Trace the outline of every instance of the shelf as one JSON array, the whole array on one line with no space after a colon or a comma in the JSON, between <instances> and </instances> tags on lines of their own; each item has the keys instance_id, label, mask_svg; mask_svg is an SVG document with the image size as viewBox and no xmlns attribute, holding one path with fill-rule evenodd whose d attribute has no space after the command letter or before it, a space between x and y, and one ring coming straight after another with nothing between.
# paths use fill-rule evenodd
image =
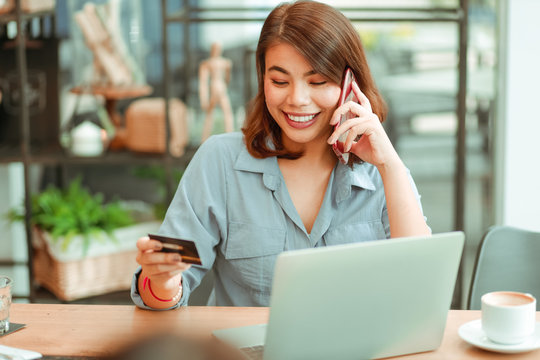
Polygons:
<instances>
[{"instance_id":1,"label":"shelf","mask_svg":"<svg viewBox=\"0 0 540 360\"><path fill-rule=\"evenodd\" d=\"M6 144L0 144L0 164L4 163L17 162L22 162L23 160L22 152L21 147L20 145Z\"/></svg>"},{"instance_id":2,"label":"shelf","mask_svg":"<svg viewBox=\"0 0 540 360\"><path fill-rule=\"evenodd\" d=\"M55 14L55 9L50 9L52 10L47 10L29 13L22 13L21 20L26 21L26 20L30 20L36 18L52 16L56 15ZM0 25L6 24L17 20L17 16L15 12L0 15Z\"/></svg>"},{"instance_id":3,"label":"shelf","mask_svg":"<svg viewBox=\"0 0 540 360\"><path fill-rule=\"evenodd\" d=\"M33 155L30 161L32 163L39 163L44 164L48 163L70 165L113 165L117 164L126 165L162 165L168 158L163 154L148 154L136 153L125 149L120 151L107 151L104 155L95 157L76 157L65 154L49 155L44 154L40 155ZM171 164L178 166L186 166L196 152L197 147L187 147L184 155L178 158L170 157Z\"/></svg>"},{"instance_id":4,"label":"shelf","mask_svg":"<svg viewBox=\"0 0 540 360\"><path fill-rule=\"evenodd\" d=\"M134 165L145 165L162 164L168 159L164 154L138 153L129 150L109 151L100 156L92 157L78 157L67 154L63 149L58 146L49 145L40 147L34 146L26 161L30 164L55 165L96 165L111 164ZM0 145L0 163L21 162L25 160L19 148L7 145ZM194 145L188 145L185 150L185 154L180 157L170 157L171 164L178 166L186 166L193 156L196 151L198 146Z\"/></svg>"}]
</instances>

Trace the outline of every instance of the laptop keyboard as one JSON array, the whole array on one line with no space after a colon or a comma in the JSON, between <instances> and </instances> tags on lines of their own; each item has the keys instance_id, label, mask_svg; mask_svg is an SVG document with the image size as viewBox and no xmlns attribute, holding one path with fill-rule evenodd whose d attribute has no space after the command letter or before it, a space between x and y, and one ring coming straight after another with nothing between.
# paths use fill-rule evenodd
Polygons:
<instances>
[{"instance_id":1,"label":"laptop keyboard","mask_svg":"<svg viewBox=\"0 0 540 360\"><path fill-rule=\"evenodd\" d=\"M249 359L254 360L261 360L263 359L263 355L264 345L255 345L257 346L245 347L244 347L240 349L245 356Z\"/></svg>"}]
</instances>

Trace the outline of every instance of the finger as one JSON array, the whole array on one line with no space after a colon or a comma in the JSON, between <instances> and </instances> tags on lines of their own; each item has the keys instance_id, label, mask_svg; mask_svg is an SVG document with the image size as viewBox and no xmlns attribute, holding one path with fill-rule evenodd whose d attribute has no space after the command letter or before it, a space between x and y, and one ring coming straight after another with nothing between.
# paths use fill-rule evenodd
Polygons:
<instances>
[{"instance_id":1,"label":"finger","mask_svg":"<svg viewBox=\"0 0 540 360\"><path fill-rule=\"evenodd\" d=\"M153 240L151 239L147 236L138 239L136 245L139 250L144 252L149 250L160 251L162 248L162 243L157 240Z\"/></svg>"},{"instance_id":2,"label":"finger","mask_svg":"<svg viewBox=\"0 0 540 360\"><path fill-rule=\"evenodd\" d=\"M184 264L184 265L183 269L178 269L170 271L169 271L168 275L171 277L173 277L177 275L182 273L187 270L191 267L191 264L182 263Z\"/></svg>"},{"instance_id":3,"label":"finger","mask_svg":"<svg viewBox=\"0 0 540 360\"><path fill-rule=\"evenodd\" d=\"M356 118L349 119L340 125L331 135L328 140L328 143L331 144L335 143L341 135L352 128L365 123L370 120L363 117L358 117ZM365 130L366 125L362 125L362 127L356 129L357 132L355 136L362 135Z\"/></svg>"},{"instance_id":4,"label":"finger","mask_svg":"<svg viewBox=\"0 0 540 360\"><path fill-rule=\"evenodd\" d=\"M369 100L361 90L356 82L353 82L352 87L353 91L361 105L370 112L372 112L372 108Z\"/></svg>"},{"instance_id":5,"label":"finger","mask_svg":"<svg viewBox=\"0 0 540 360\"><path fill-rule=\"evenodd\" d=\"M360 126L356 126L352 128L351 129L348 134L346 140L344 144L344 151L346 152L350 152L351 149L356 140L360 134L358 132L358 127Z\"/></svg>"},{"instance_id":6,"label":"finger","mask_svg":"<svg viewBox=\"0 0 540 360\"><path fill-rule=\"evenodd\" d=\"M337 127L327 140L327 143L331 145L335 144L342 135L343 134L350 130L351 128L357 124L357 118L353 119L350 119L343 123L338 127Z\"/></svg>"},{"instance_id":7,"label":"finger","mask_svg":"<svg viewBox=\"0 0 540 360\"><path fill-rule=\"evenodd\" d=\"M144 267L144 271L147 276L156 277L169 278L181 273L185 271L192 266L189 264L182 263L175 265L166 264L148 265Z\"/></svg>"},{"instance_id":8,"label":"finger","mask_svg":"<svg viewBox=\"0 0 540 360\"><path fill-rule=\"evenodd\" d=\"M139 252L137 256L137 262L142 265L161 264L173 264L177 263L182 262L182 258L180 254L176 253L152 252Z\"/></svg>"},{"instance_id":9,"label":"finger","mask_svg":"<svg viewBox=\"0 0 540 360\"><path fill-rule=\"evenodd\" d=\"M330 121L330 125L334 125L338 124L342 116L350 112L356 116L360 116L364 115L369 112L360 104L356 102L352 101L348 101L336 109Z\"/></svg>"}]
</instances>

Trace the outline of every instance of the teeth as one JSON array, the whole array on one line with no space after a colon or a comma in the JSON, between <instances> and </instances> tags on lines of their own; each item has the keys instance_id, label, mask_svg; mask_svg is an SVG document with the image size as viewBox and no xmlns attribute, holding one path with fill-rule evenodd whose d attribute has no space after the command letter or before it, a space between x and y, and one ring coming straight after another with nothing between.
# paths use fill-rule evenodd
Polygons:
<instances>
[{"instance_id":1,"label":"teeth","mask_svg":"<svg viewBox=\"0 0 540 360\"><path fill-rule=\"evenodd\" d=\"M288 117L292 120L296 122L306 122L312 120L315 116L315 115L297 116L295 116L288 114Z\"/></svg>"}]
</instances>

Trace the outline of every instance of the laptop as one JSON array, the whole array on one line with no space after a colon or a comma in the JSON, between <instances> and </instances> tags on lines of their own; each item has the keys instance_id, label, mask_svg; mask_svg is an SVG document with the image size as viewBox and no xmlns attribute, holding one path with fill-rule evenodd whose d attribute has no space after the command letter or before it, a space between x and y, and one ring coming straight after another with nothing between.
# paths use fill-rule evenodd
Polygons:
<instances>
[{"instance_id":1,"label":"laptop","mask_svg":"<svg viewBox=\"0 0 540 360\"><path fill-rule=\"evenodd\" d=\"M366 359L387 357L436 350L440 345L444 332L464 243L464 234L458 231L423 237L411 237L288 251L279 255L275 266L268 324L215 330L212 335L241 349L262 349L262 358L266 360L321 359Z\"/></svg>"}]
</instances>

